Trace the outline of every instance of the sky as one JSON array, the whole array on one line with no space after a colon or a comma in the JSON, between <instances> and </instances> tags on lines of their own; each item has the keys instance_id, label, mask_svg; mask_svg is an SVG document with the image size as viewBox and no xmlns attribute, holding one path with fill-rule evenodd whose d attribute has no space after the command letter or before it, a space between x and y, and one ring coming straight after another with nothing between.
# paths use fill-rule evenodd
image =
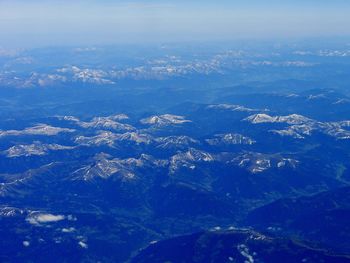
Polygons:
<instances>
[{"instance_id":1,"label":"sky","mask_svg":"<svg viewBox=\"0 0 350 263\"><path fill-rule=\"evenodd\" d=\"M186 0L131 0L75 0L0 0L0 46L11 46L15 47L65 45L133 43L154 43L193 41L231 41L237 39L301 38L316 37L350 37L350 0L222 0Z\"/></svg>"}]
</instances>

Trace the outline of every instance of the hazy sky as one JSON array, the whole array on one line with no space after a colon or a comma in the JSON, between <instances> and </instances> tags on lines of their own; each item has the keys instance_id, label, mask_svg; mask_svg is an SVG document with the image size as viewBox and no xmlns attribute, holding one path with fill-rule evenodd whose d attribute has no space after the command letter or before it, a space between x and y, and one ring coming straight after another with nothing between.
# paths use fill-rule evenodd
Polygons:
<instances>
[{"instance_id":1,"label":"hazy sky","mask_svg":"<svg viewBox=\"0 0 350 263\"><path fill-rule=\"evenodd\" d=\"M83 1L65 0L56 1L44 0L0 0L0 46L25 46L99 44L146 42L197 41L206 41L229 40L248 38L297 38L327 36L350 36L350 0L225 0L200 0L151 0L137 1L87 0Z\"/></svg>"}]
</instances>

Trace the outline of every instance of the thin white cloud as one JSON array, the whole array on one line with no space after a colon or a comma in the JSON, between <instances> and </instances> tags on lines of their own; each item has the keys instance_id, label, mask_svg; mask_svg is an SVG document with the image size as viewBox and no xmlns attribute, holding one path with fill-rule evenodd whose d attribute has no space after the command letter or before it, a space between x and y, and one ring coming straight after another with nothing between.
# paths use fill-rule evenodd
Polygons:
<instances>
[{"instance_id":1,"label":"thin white cloud","mask_svg":"<svg viewBox=\"0 0 350 263\"><path fill-rule=\"evenodd\" d=\"M30 224L37 225L48 223L52 223L61 221L66 219L67 218L63 215L57 215L41 213L33 213L27 217L26 221L30 223Z\"/></svg>"},{"instance_id":2,"label":"thin white cloud","mask_svg":"<svg viewBox=\"0 0 350 263\"><path fill-rule=\"evenodd\" d=\"M64 233L71 233L77 230L73 227L69 227L71 228L62 228L61 232L62 231Z\"/></svg>"},{"instance_id":3,"label":"thin white cloud","mask_svg":"<svg viewBox=\"0 0 350 263\"><path fill-rule=\"evenodd\" d=\"M88 246L85 242L81 241L78 242L78 243L80 247L83 247L81 248L87 249L88 247Z\"/></svg>"},{"instance_id":4,"label":"thin white cloud","mask_svg":"<svg viewBox=\"0 0 350 263\"><path fill-rule=\"evenodd\" d=\"M29 247L30 246L30 242L28 241L24 241L22 242L24 247Z\"/></svg>"}]
</instances>

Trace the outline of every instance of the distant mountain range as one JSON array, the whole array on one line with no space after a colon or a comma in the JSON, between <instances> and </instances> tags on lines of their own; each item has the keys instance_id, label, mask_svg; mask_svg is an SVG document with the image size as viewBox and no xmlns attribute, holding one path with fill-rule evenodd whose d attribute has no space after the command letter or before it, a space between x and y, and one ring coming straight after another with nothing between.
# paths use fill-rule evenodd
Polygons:
<instances>
[{"instance_id":1,"label":"distant mountain range","mask_svg":"<svg viewBox=\"0 0 350 263\"><path fill-rule=\"evenodd\" d=\"M131 59L110 47L91 49L36 49L0 55L0 262L250 262L349 262L350 250L349 234L350 140L350 102L347 73L350 63L347 49L335 47L326 51L317 47L277 46L264 51L247 47L242 51L187 49L147 49Z\"/></svg>"},{"instance_id":2,"label":"distant mountain range","mask_svg":"<svg viewBox=\"0 0 350 263\"><path fill-rule=\"evenodd\" d=\"M314 249L302 243L285 239L273 238L248 230L215 230L210 232L203 232L185 236L182 236L152 244L138 255L131 262L135 263L148 262L171 262L175 263L186 262L211 262L215 263L224 262L239 262L243 263L266 262L281 262L281 257L286 262L294 263L295 262L333 262L335 263L350 262L350 257L334 255L329 254L326 250Z\"/></svg>"}]
</instances>

